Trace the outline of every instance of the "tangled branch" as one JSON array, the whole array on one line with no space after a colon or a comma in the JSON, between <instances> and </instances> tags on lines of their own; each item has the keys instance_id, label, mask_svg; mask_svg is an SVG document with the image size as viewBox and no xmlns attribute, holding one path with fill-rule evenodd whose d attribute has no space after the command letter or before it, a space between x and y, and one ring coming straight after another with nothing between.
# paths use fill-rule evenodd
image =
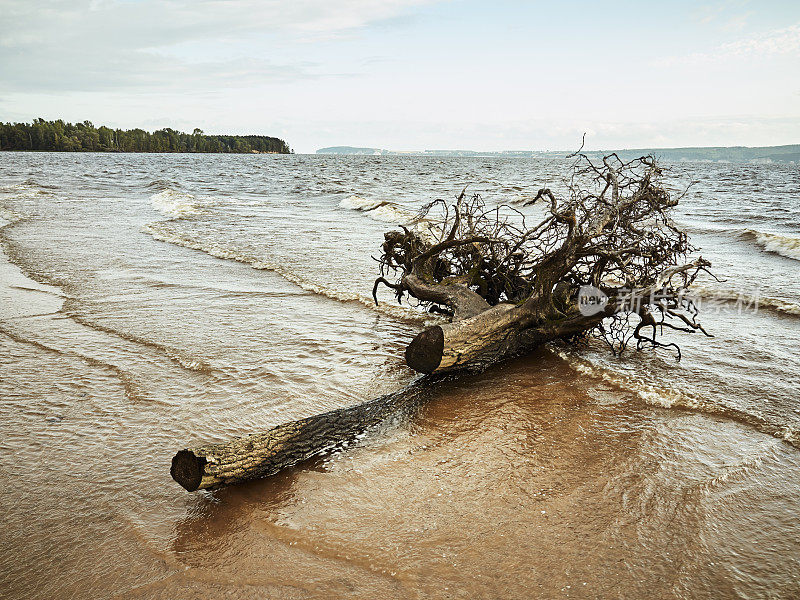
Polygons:
<instances>
[{"instance_id":1,"label":"tangled branch","mask_svg":"<svg viewBox=\"0 0 800 600\"><path fill-rule=\"evenodd\" d=\"M452 204L438 199L422 207L413 226L387 232L379 259L380 273L372 292L377 303L377 287L387 285L401 302L406 293L428 310L450 315L456 320L468 318L499 304L507 303L520 308L520 329L579 316L578 292L590 285L609 299L602 313L586 321L583 333L601 336L615 354L624 351L631 339L640 347L674 347L680 357L677 345L656 340L665 329L709 335L697 321L697 309L686 292L701 272L707 271L711 263L701 258L689 261L696 248L690 244L687 234L673 221L670 214L682 196L672 197L662 184L662 171L651 155L624 162L615 152L595 162L578 152L564 195L543 187L526 206L540 205L544 214L535 224L529 224L530 216L509 205L489 207L479 195L460 194Z\"/></svg>"}]
</instances>

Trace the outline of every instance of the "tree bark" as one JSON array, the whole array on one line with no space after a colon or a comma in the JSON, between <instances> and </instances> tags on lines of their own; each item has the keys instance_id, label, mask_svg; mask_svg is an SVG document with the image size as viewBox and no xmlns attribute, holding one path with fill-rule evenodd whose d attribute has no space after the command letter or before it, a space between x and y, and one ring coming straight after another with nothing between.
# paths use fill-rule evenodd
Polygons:
<instances>
[{"instance_id":1,"label":"tree bark","mask_svg":"<svg viewBox=\"0 0 800 600\"><path fill-rule=\"evenodd\" d=\"M481 370L502 359L531 350L547 342L583 331L601 322L606 312L588 317L578 314L545 321L538 325L526 326L530 317L524 306L518 307L508 304L499 304L473 317L451 323L434 326L418 334L406 348L405 357L408 366L418 372L427 374L451 372L461 370Z\"/></svg>"},{"instance_id":2,"label":"tree bark","mask_svg":"<svg viewBox=\"0 0 800 600\"><path fill-rule=\"evenodd\" d=\"M482 370L496 362L530 350L552 340L592 334L604 340L616 355L624 351L630 339L656 348L673 347L680 359L680 347L655 339L665 329L709 335L696 320L698 308L686 293L700 272L708 272L709 262L700 257L685 263L696 249L668 214L678 203L659 182L661 172L652 156L624 162L615 153L603 158L601 166L580 155L583 167L576 165L567 195L561 199L544 187L531 202L548 201L546 217L533 227L526 225L524 214L512 207L488 209L478 195L468 199L463 191L452 206L438 199L421 210L416 222L428 224L415 232L405 226L384 234L379 276L372 291L376 304L379 284L391 288L400 302L407 293L423 307L450 317L453 321L426 329L413 339L404 353L408 367L427 375L462 370ZM432 380L424 376L415 386L356 406L309 417L226 443L182 450L173 458L171 476L187 490L211 489L266 476L347 443L387 418L421 401ZM582 293L605 297L589 311L579 304Z\"/></svg>"},{"instance_id":3,"label":"tree bark","mask_svg":"<svg viewBox=\"0 0 800 600\"><path fill-rule=\"evenodd\" d=\"M708 266L707 261L699 258L686 264L674 266L664 270L650 286L630 290L630 295L610 300L603 310L591 315L582 314L575 303L561 312L549 301L544 308L536 295L517 306L505 303L498 304L470 317L429 328L418 334L406 348L405 357L408 366L418 372L428 374L467 370L481 370L502 359L531 350L547 342L584 332L600 324L605 319L624 309L639 313L642 318L641 324L634 331L634 337L657 344L654 339L645 338L639 333L643 327L658 325L646 307L653 295L661 292L674 276ZM696 329L708 335L698 324L676 314L688 328ZM631 297L639 300L639 306L625 306ZM562 297L555 302L562 305L568 304L568 298ZM557 288L552 295L558 296Z\"/></svg>"},{"instance_id":4,"label":"tree bark","mask_svg":"<svg viewBox=\"0 0 800 600\"><path fill-rule=\"evenodd\" d=\"M234 439L226 443L207 445L181 450L173 458L170 472L173 479L188 491L203 489L213 490L244 481L263 478L308 459L328 452L354 441L369 429L378 425L391 416L401 415L425 400L431 387L424 378L401 391L379 397L363 404L334 410L277 426L265 432Z\"/></svg>"}]
</instances>

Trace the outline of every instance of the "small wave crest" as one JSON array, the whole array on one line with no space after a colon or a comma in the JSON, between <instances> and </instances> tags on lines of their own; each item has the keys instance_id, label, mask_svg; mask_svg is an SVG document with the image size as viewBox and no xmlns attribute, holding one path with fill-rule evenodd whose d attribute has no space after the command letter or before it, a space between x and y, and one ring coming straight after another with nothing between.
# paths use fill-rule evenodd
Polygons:
<instances>
[{"instance_id":1,"label":"small wave crest","mask_svg":"<svg viewBox=\"0 0 800 600\"><path fill-rule=\"evenodd\" d=\"M436 223L408 209L387 201L380 201L368 200L356 195L352 195L338 203L340 207L365 213L374 220L384 222L397 224L411 227L420 235L432 243L438 241L442 233Z\"/></svg>"},{"instance_id":2,"label":"small wave crest","mask_svg":"<svg viewBox=\"0 0 800 600\"><path fill-rule=\"evenodd\" d=\"M142 230L157 240L200 251L215 257L231 260L247 264L256 269L271 271L309 292L342 302L356 302L368 308L406 322L427 323L441 322L438 317L403 306L382 303L376 306L373 299L356 293L339 291L310 281L299 274L288 269L282 264L243 254L233 248L218 244L200 241L183 234L165 229L162 223L152 223L145 226Z\"/></svg>"},{"instance_id":3,"label":"small wave crest","mask_svg":"<svg viewBox=\"0 0 800 600\"><path fill-rule=\"evenodd\" d=\"M760 300L761 304L782 313L795 316L800 316L800 304L794 302L767 297Z\"/></svg>"},{"instance_id":4,"label":"small wave crest","mask_svg":"<svg viewBox=\"0 0 800 600\"><path fill-rule=\"evenodd\" d=\"M753 413L706 399L683 391L644 382L626 374L598 364L575 352L557 348L550 349L574 370L590 377L602 380L620 389L631 392L647 405L662 408L675 408L697 412L712 416L726 418L752 427L761 432L785 441L795 447L800 449L800 431L789 425L775 422Z\"/></svg>"},{"instance_id":5,"label":"small wave crest","mask_svg":"<svg viewBox=\"0 0 800 600\"><path fill-rule=\"evenodd\" d=\"M33 189L54 190L59 189L58 186L49 184L44 184L37 181L33 178L28 178L23 182L17 185L17 187L22 188Z\"/></svg>"},{"instance_id":6,"label":"small wave crest","mask_svg":"<svg viewBox=\"0 0 800 600\"><path fill-rule=\"evenodd\" d=\"M366 213L372 219L385 222L406 224L415 220L416 214L409 210L389 201L379 201L369 200L356 195L352 195L342 200L339 204L340 208L355 210Z\"/></svg>"},{"instance_id":7,"label":"small wave crest","mask_svg":"<svg viewBox=\"0 0 800 600\"><path fill-rule=\"evenodd\" d=\"M162 191L169 189L176 189L180 187L180 185L177 181L166 179L156 179L147 184L147 187L152 189Z\"/></svg>"},{"instance_id":8,"label":"small wave crest","mask_svg":"<svg viewBox=\"0 0 800 600\"><path fill-rule=\"evenodd\" d=\"M195 215L202 213L201 203L196 197L191 194L179 191L171 187L150 196L150 202L153 207L164 215L173 218L180 218Z\"/></svg>"},{"instance_id":9,"label":"small wave crest","mask_svg":"<svg viewBox=\"0 0 800 600\"><path fill-rule=\"evenodd\" d=\"M60 189L57 186L42 184L31 178L29 178L24 181L19 183L0 187L0 193L9 195L20 198L33 198L44 195L52 195L54 190Z\"/></svg>"},{"instance_id":10,"label":"small wave crest","mask_svg":"<svg viewBox=\"0 0 800 600\"><path fill-rule=\"evenodd\" d=\"M743 311L765 308L791 316L800 316L800 303L789 300L759 294L757 289L750 293L744 294L739 290L695 284L691 289L702 299L724 303L740 303Z\"/></svg>"},{"instance_id":11,"label":"small wave crest","mask_svg":"<svg viewBox=\"0 0 800 600\"><path fill-rule=\"evenodd\" d=\"M0 228L1 228L14 223L22 219L20 215L13 211L0 204Z\"/></svg>"},{"instance_id":12,"label":"small wave crest","mask_svg":"<svg viewBox=\"0 0 800 600\"><path fill-rule=\"evenodd\" d=\"M209 363L189 355L183 351L148 339L143 337L102 325L83 316L73 308L73 302L69 301L65 305L64 310L75 322L100 332L106 333L134 343L153 348L163 353L171 360L189 370L208 373L215 370Z\"/></svg>"},{"instance_id":13,"label":"small wave crest","mask_svg":"<svg viewBox=\"0 0 800 600\"><path fill-rule=\"evenodd\" d=\"M509 204L514 205L524 205L535 200L536 198L536 194L526 193L522 193L518 192L509 200Z\"/></svg>"},{"instance_id":14,"label":"small wave crest","mask_svg":"<svg viewBox=\"0 0 800 600\"><path fill-rule=\"evenodd\" d=\"M742 231L741 236L745 239L753 241L767 251L789 258L796 260L800 260L800 238L776 233L763 232L750 229Z\"/></svg>"},{"instance_id":15,"label":"small wave crest","mask_svg":"<svg viewBox=\"0 0 800 600\"><path fill-rule=\"evenodd\" d=\"M761 231L754 229L733 228L708 224L686 223L682 222L679 224L693 234L719 236L747 241L758 246L763 250L796 260L800 260L800 237L778 233Z\"/></svg>"}]
</instances>

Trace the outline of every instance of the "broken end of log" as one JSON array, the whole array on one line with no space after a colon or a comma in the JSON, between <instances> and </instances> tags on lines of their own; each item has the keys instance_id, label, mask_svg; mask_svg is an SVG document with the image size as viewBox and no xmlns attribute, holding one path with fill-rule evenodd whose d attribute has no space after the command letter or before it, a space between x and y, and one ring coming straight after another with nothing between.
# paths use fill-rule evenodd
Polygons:
<instances>
[{"instance_id":1,"label":"broken end of log","mask_svg":"<svg viewBox=\"0 0 800 600\"><path fill-rule=\"evenodd\" d=\"M405 353L405 359L408 366L418 372L429 374L433 373L439 366L442 359L444 348L444 333L442 328L438 325L425 330L417 335L407 347Z\"/></svg>"},{"instance_id":2,"label":"broken end of log","mask_svg":"<svg viewBox=\"0 0 800 600\"><path fill-rule=\"evenodd\" d=\"M202 456L198 457L195 453L187 449L179 451L173 458L170 471L171 477L189 492L199 489L204 473L204 469L206 462L206 458Z\"/></svg>"}]
</instances>

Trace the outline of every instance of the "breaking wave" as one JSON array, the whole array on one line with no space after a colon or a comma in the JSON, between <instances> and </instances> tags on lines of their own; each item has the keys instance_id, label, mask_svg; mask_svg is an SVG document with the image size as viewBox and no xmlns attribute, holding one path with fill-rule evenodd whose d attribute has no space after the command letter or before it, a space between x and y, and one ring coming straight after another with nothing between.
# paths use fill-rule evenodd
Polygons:
<instances>
[{"instance_id":1,"label":"breaking wave","mask_svg":"<svg viewBox=\"0 0 800 600\"><path fill-rule=\"evenodd\" d=\"M415 230L418 234L432 243L440 239L441 231L434 222L421 216L416 212L387 201L378 202L365 199L359 196L351 195L340 202L338 207L366 213L373 220L407 226Z\"/></svg>"},{"instance_id":2,"label":"breaking wave","mask_svg":"<svg viewBox=\"0 0 800 600\"><path fill-rule=\"evenodd\" d=\"M167 217L176 218L180 218L200 214L203 212L201 208L202 202L191 194L175 190L174 188L169 187L161 191L150 196L150 204L157 210Z\"/></svg>"},{"instance_id":3,"label":"breaking wave","mask_svg":"<svg viewBox=\"0 0 800 600\"><path fill-rule=\"evenodd\" d=\"M355 210L366 213L371 218L375 220L384 222L406 224L415 221L417 215L413 212L389 201L379 201L369 200L356 195L352 195L342 200L339 204L340 208Z\"/></svg>"},{"instance_id":4,"label":"breaking wave","mask_svg":"<svg viewBox=\"0 0 800 600\"><path fill-rule=\"evenodd\" d=\"M743 240L759 246L762 250L796 260L800 260L800 237L771 232L766 232L752 229L729 228L716 225L679 222L679 224L693 234L705 234ZM724 220L716 217L717 221Z\"/></svg>"},{"instance_id":5,"label":"breaking wave","mask_svg":"<svg viewBox=\"0 0 800 600\"><path fill-rule=\"evenodd\" d=\"M740 303L743 312L767 309L791 316L800 316L800 303L789 300L762 295L756 289L749 293L727 288L706 286L696 284L690 289L698 295L701 300L716 301L723 303Z\"/></svg>"},{"instance_id":6,"label":"breaking wave","mask_svg":"<svg viewBox=\"0 0 800 600\"><path fill-rule=\"evenodd\" d=\"M143 231L157 240L200 251L217 258L232 260L246 264L256 269L271 271L309 292L342 302L356 302L368 308L407 322L424 323L439 323L441 318L407 307L384 303L376 305L373 299L356 293L335 290L310 281L279 263L243 254L232 248L215 243L205 243L180 233L168 230L164 227L165 223L152 223L144 226Z\"/></svg>"},{"instance_id":7,"label":"breaking wave","mask_svg":"<svg viewBox=\"0 0 800 600\"><path fill-rule=\"evenodd\" d=\"M0 228L4 227L7 225L12 224L22 219L20 215L13 211L0 204Z\"/></svg>"},{"instance_id":8,"label":"breaking wave","mask_svg":"<svg viewBox=\"0 0 800 600\"><path fill-rule=\"evenodd\" d=\"M180 183L176 181L167 179L156 179L147 184L149 188L162 191L172 188L173 189L180 187Z\"/></svg>"},{"instance_id":9,"label":"breaking wave","mask_svg":"<svg viewBox=\"0 0 800 600\"><path fill-rule=\"evenodd\" d=\"M796 260L800 260L800 238L774 233L763 232L751 229L747 229L741 233L741 237L753 241L765 250L782 256Z\"/></svg>"},{"instance_id":10,"label":"breaking wave","mask_svg":"<svg viewBox=\"0 0 800 600\"><path fill-rule=\"evenodd\" d=\"M558 348L550 349L574 370L584 375L607 382L617 388L634 393L642 401L647 405L662 408L676 408L728 419L750 426L759 431L787 442L796 448L800 448L800 431L789 425L775 422L761 416L733 407L716 402L682 391L648 383L625 374L602 366L573 351L568 351Z\"/></svg>"},{"instance_id":11,"label":"breaking wave","mask_svg":"<svg viewBox=\"0 0 800 600\"><path fill-rule=\"evenodd\" d=\"M524 205L529 202L531 202L536 199L536 194L526 193L516 193L508 202L513 205Z\"/></svg>"},{"instance_id":12,"label":"breaking wave","mask_svg":"<svg viewBox=\"0 0 800 600\"><path fill-rule=\"evenodd\" d=\"M44 184L39 182L32 178L28 178L23 182L14 186L20 189L36 189L51 190L55 190L59 189L58 186L48 184Z\"/></svg>"},{"instance_id":13,"label":"breaking wave","mask_svg":"<svg viewBox=\"0 0 800 600\"><path fill-rule=\"evenodd\" d=\"M4 195L8 194L15 198L35 198L39 196L48 196L53 194L53 190L59 189L57 186L42 184L31 178L29 178L24 181L19 183L0 187L0 194Z\"/></svg>"},{"instance_id":14,"label":"breaking wave","mask_svg":"<svg viewBox=\"0 0 800 600\"><path fill-rule=\"evenodd\" d=\"M759 300L759 304L782 313L795 316L800 316L800 304L795 302L767 297L761 297Z\"/></svg>"}]
</instances>

